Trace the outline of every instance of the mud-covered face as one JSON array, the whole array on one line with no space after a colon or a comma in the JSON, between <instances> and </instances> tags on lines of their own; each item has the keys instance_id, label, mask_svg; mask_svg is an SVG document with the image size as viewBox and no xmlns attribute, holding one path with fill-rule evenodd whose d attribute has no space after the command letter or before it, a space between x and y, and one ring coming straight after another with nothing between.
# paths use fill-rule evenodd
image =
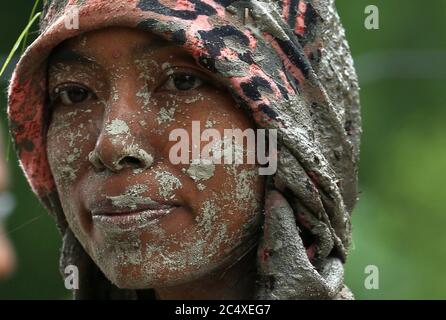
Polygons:
<instances>
[{"instance_id":1,"label":"mud-covered face","mask_svg":"<svg viewBox=\"0 0 446 320\"><path fill-rule=\"evenodd\" d=\"M259 226L264 184L255 164L212 164L200 162L173 164L169 156L172 147L177 146L179 139L168 141L173 130L182 128L192 137L193 120L200 124L201 129L214 128L224 136L223 129L238 128L242 130L255 127L250 118L239 109L229 93L205 70L197 66L193 59L182 49L153 35L133 29L111 28L92 32L67 41L54 51L49 61L48 78L52 113L47 136L47 154L67 221L81 244L109 279L121 288L156 288L190 281L235 261L255 243ZM193 142L187 146L187 152L192 152ZM202 142L198 150L208 143Z\"/></svg>"}]
</instances>

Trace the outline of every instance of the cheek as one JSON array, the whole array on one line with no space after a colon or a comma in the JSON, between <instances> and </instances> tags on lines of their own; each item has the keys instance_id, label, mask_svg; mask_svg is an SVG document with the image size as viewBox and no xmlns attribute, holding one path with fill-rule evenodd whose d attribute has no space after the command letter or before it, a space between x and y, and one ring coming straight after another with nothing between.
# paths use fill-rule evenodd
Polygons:
<instances>
[{"instance_id":1,"label":"cheek","mask_svg":"<svg viewBox=\"0 0 446 320\"><path fill-rule=\"evenodd\" d=\"M95 126L93 112L89 109L70 111L72 112L61 112L56 110L53 116L47 135L47 154L49 163L55 182L61 203L64 212L68 223L76 236L83 245L89 244L85 232L88 222L85 217L81 215L79 195L76 189L79 180L88 168L88 155L94 146Z\"/></svg>"},{"instance_id":2,"label":"cheek","mask_svg":"<svg viewBox=\"0 0 446 320\"><path fill-rule=\"evenodd\" d=\"M55 112L47 134L47 154L49 163L57 186L59 190L68 190L74 186L76 181L86 167L88 159L88 154L94 146L94 122L91 109L87 109L83 110L79 109L71 112Z\"/></svg>"},{"instance_id":3,"label":"cheek","mask_svg":"<svg viewBox=\"0 0 446 320\"><path fill-rule=\"evenodd\" d=\"M213 192L211 196L215 201L216 205L220 208L220 213L218 216L220 223L226 225L228 230L228 234L238 237L244 237L258 217L262 207L264 179L258 175L258 170L256 166L244 165L217 165L215 179L215 183L220 185L213 190L220 190L217 192Z\"/></svg>"},{"instance_id":4,"label":"cheek","mask_svg":"<svg viewBox=\"0 0 446 320\"><path fill-rule=\"evenodd\" d=\"M226 258L227 254L239 246L252 240L259 227L262 207L264 182L262 177L258 175L257 167L248 165L215 165L215 174L208 180L202 183L205 189L199 192L199 202L195 204L197 206L195 222L196 232L204 243L204 256L212 257L214 263Z\"/></svg>"}]
</instances>

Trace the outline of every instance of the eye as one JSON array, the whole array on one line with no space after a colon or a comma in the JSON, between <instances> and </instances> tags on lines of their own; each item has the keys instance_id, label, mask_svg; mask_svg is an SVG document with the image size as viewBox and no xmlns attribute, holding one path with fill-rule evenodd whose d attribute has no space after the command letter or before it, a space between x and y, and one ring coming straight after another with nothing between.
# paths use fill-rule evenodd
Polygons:
<instances>
[{"instance_id":1,"label":"eye","mask_svg":"<svg viewBox=\"0 0 446 320\"><path fill-rule=\"evenodd\" d=\"M60 101L65 105L71 105L81 103L89 99L93 95L91 91L83 86L75 84L68 84L70 85L65 85L55 88L54 92L55 98L60 98Z\"/></svg>"},{"instance_id":2,"label":"eye","mask_svg":"<svg viewBox=\"0 0 446 320\"><path fill-rule=\"evenodd\" d=\"M203 84L203 80L197 76L189 73L172 73L169 77L165 83L161 86L160 90L165 91L186 91L195 89Z\"/></svg>"}]
</instances>

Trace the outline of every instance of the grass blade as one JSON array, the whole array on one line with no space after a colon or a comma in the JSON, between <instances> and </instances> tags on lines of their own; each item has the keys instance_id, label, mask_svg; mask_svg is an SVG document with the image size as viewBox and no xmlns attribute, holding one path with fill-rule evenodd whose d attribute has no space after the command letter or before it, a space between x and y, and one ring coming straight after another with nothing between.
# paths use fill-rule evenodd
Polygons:
<instances>
[{"instance_id":1,"label":"grass blade","mask_svg":"<svg viewBox=\"0 0 446 320\"><path fill-rule=\"evenodd\" d=\"M35 11L37 7L39 0L37 0L33 8L32 17L29 21L27 25L20 35L18 39L16 41L7 58L4 63L0 71L0 77L2 76L8 65L22 42L22 40L26 42L27 36L29 32L30 29L36 20L40 17L41 13L41 12L34 14ZM9 162L10 151L11 147L11 142L9 138L8 141L6 156L6 162ZM25 46L21 49L24 50Z\"/></svg>"},{"instance_id":2,"label":"grass blade","mask_svg":"<svg viewBox=\"0 0 446 320\"><path fill-rule=\"evenodd\" d=\"M32 9L31 13L29 17L28 22L31 21L34 16L38 6L40 2L40 0L36 0ZM29 32L27 32L23 40L22 44L22 48L21 52L23 53L25 51L27 43L28 33Z\"/></svg>"},{"instance_id":3,"label":"grass blade","mask_svg":"<svg viewBox=\"0 0 446 320\"><path fill-rule=\"evenodd\" d=\"M34 15L34 16L29 22L17 40L12 49L1 69L0 72L0 77L1 77L12 58L15 53L19 47L21 43L28 33L30 28L31 28L35 21L40 17L41 13L41 12L38 13Z\"/></svg>"}]
</instances>

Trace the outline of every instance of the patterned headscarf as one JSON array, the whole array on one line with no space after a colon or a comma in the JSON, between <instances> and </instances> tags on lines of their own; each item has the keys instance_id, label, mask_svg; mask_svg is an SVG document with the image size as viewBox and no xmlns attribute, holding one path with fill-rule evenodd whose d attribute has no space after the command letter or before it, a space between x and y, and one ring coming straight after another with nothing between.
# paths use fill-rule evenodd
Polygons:
<instances>
[{"instance_id":1,"label":"patterned headscarf","mask_svg":"<svg viewBox=\"0 0 446 320\"><path fill-rule=\"evenodd\" d=\"M348 298L349 294L343 284L343 268L351 238L350 216L357 198L357 167L361 129L357 80L348 46L334 4L334 0L252 0L248 1L202 0L155 1L151 0L54 0L45 2L40 35L25 52L15 70L9 90L9 108L10 128L21 165L33 190L48 210L55 216L64 241L61 265L75 264L80 270L80 289L75 292L76 298L135 298L133 290L119 290L106 279L82 248L67 224L60 203L46 154L46 132L48 124L47 59L53 49L65 40L85 32L112 26L132 27L151 32L181 46L193 56L197 64L219 75L237 103L249 112L259 128L273 128L278 130L278 171L268 179L264 208L265 216L263 230L258 249L258 282L256 298L267 299L323 299ZM79 10L79 29L66 29L66 22L75 5Z\"/></svg>"}]
</instances>

